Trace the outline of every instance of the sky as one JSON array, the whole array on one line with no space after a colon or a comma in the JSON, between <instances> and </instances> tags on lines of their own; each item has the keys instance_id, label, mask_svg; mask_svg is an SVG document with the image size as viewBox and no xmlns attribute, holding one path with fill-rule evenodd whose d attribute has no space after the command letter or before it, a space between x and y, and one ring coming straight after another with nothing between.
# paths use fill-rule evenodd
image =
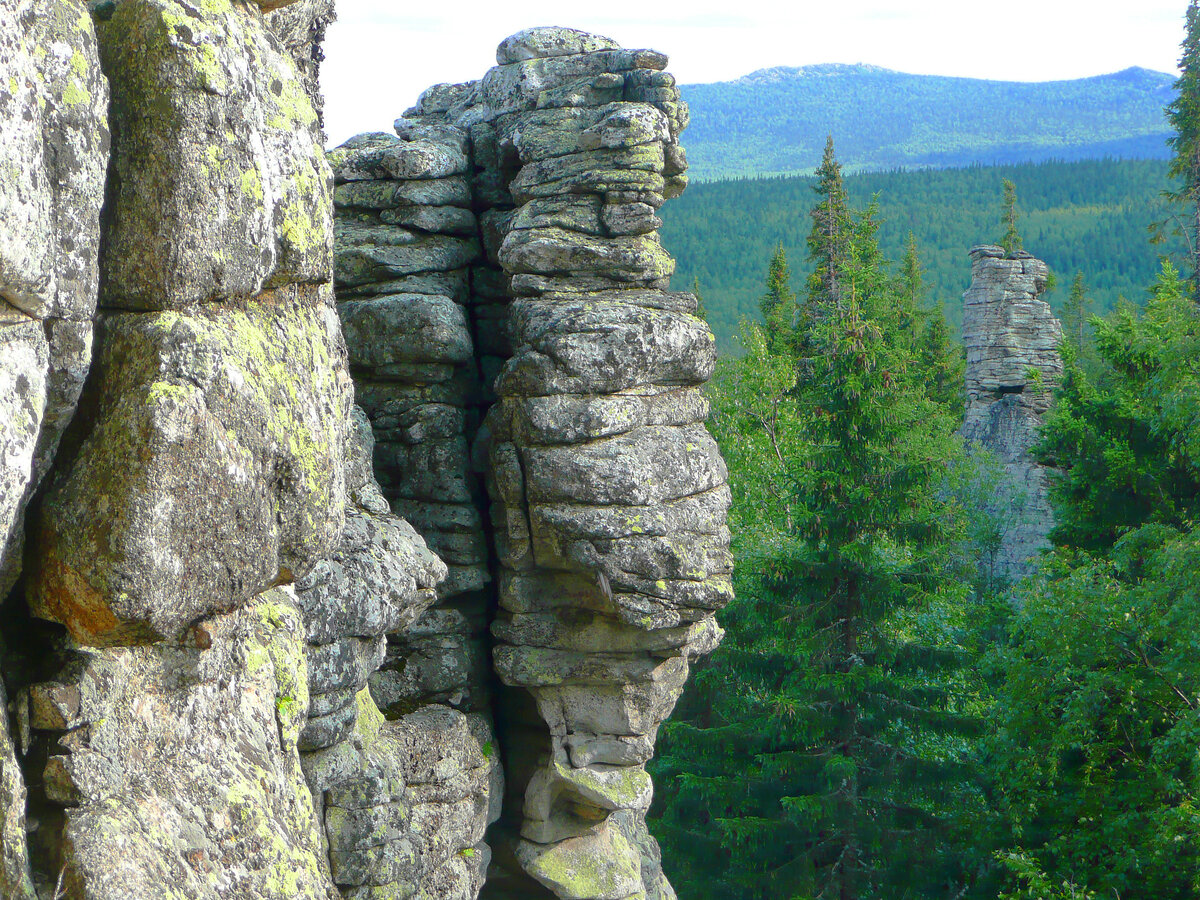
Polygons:
<instances>
[{"instance_id":1,"label":"sky","mask_svg":"<svg viewBox=\"0 0 1200 900\"><path fill-rule=\"evenodd\" d=\"M669 69L681 84L731 80L760 68L825 63L868 63L912 73L1027 81L1059 80L1108 73L1135 66L1175 73L1187 0L1005 0L996 3L967 0L670 0L504 0L407 3L402 0L338 0L338 20L328 31L321 79L326 98L326 129L332 146L362 131L383 131L433 83L477 80L495 61L495 46L507 35L535 25L564 25L609 36L628 48L652 48L670 55Z\"/></svg>"}]
</instances>

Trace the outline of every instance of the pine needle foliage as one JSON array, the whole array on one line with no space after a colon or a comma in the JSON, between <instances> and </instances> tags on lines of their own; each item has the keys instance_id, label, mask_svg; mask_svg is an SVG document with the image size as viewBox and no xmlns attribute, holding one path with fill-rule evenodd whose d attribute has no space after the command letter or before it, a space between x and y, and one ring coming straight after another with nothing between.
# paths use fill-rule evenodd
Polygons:
<instances>
[{"instance_id":1,"label":"pine needle foliage","mask_svg":"<svg viewBox=\"0 0 1200 900\"><path fill-rule=\"evenodd\" d=\"M720 654L701 666L665 732L656 772L660 787L652 822L677 891L690 900L952 897L975 871L957 831L983 807L972 769L971 749L981 728L978 688L962 665L973 613L959 556L963 518L947 485L950 462L960 456L953 408L931 395L929 371L918 352L916 296L889 273L878 247L873 211L854 216L838 198L836 161L830 153L826 187L814 213L814 233L822 242L813 249L814 267L833 267L809 281L807 328L795 349L758 324L742 323L743 357L725 361L715 383L713 428L730 468L738 597L722 618L728 636ZM767 296L785 295L776 256L769 270Z\"/></svg>"}]
</instances>

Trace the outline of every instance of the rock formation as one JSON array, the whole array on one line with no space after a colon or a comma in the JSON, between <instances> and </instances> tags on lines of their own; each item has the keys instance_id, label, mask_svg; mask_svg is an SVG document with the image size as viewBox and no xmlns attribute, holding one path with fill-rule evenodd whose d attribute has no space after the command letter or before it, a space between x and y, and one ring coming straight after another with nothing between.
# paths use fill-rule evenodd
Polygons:
<instances>
[{"instance_id":1,"label":"rock formation","mask_svg":"<svg viewBox=\"0 0 1200 900\"><path fill-rule=\"evenodd\" d=\"M1063 329L1042 297L1049 274L1047 265L1023 250L1007 256L1000 246L980 246L971 250L972 284L964 296L963 337L967 355L966 378L967 410L961 433L965 441L976 443L993 453L1005 472L996 514L1005 516L1000 545L987 563L996 579L1016 580L1032 572L1031 558L1047 546L1053 522L1047 470L1029 454L1064 368L1059 350Z\"/></svg>"},{"instance_id":2,"label":"rock formation","mask_svg":"<svg viewBox=\"0 0 1200 900\"><path fill-rule=\"evenodd\" d=\"M644 818L653 790L644 767L695 658L720 642L713 614L730 598L726 471L703 423L715 345L690 296L667 289L673 263L658 240L656 210L687 184L678 138L688 116L661 55L567 29L536 29L508 38L480 82L432 87L389 134L364 135L324 154L317 77L331 0L0 0L0 729L0 894L6 898L351 898L673 898Z\"/></svg>"},{"instance_id":3,"label":"rock formation","mask_svg":"<svg viewBox=\"0 0 1200 900\"><path fill-rule=\"evenodd\" d=\"M498 47L497 65L478 82L430 88L389 134L360 135L330 154L336 179L338 300L359 393L377 434L376 464L385 494L451 566L451 586L416 628L390 639L389 659L372 686L397 709L430 697L470 711L489 701L479 625L491 617L498 721L509 787L487 896L609 898L672 896L643 820L653 791L644 766L686 679L689 660L714 648L721 637L712 614L730 598L726 471L703 424L708 408L699 390L716 360L711 332L694 314L696 298L667 290L673 263L658 240L656 209L687 185L678 137L687 115L662 56L565 29L539 29L512 36ZM480 475L490 495L489 531L484 525Z\"/></svg>"}]
</instances>

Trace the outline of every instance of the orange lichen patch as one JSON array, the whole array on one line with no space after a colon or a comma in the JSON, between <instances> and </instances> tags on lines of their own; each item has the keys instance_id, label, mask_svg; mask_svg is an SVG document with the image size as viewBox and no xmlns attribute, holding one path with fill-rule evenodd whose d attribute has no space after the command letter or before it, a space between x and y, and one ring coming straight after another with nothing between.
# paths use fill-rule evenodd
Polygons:
<instances>
[{"instance_id":1,"label":"orange lichen patch","mask_svg":"<svg viewBox=\"0 0 1200 900\"><path fill-rule=\"evenodd\" d=\"M93 588L83 576L59 556L56 538L48 527L43 527L38 544L44 548L39 568L39 577L34 579L29 598L31 612L36 616L63 624L79 644L87 646L117 646L153 643L163 638L145 622L130 622L117 617L101 593Z\"/></svg>"}]
</instances>

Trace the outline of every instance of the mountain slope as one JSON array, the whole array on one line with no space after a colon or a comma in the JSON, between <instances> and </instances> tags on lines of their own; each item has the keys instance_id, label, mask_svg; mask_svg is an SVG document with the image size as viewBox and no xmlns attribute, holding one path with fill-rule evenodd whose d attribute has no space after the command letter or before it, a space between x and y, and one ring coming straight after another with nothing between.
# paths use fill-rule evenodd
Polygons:
<instances>
[{"instance_id":1,"label":"mountain slope","mask_svg":"<svg viewBox=\"0 0 1200 900\"><path fill-rule=\"evenodd\" d=\"M840 159L852 170L1004 164L1054 159L1069 160L1107 157L1167 158L1165 142L1169 132L1162 110L1173 94L1171 75L1138 68L1085 79L1036 83L995 81L907 74L872 66L821 65L798 68L766 68L734 81L683 86L683 94L691 108L691 124L684 136L692 176L699 180L754 175L810 172L819 163L826 136L832 132Z\"/></svg>"}]
</instances>

